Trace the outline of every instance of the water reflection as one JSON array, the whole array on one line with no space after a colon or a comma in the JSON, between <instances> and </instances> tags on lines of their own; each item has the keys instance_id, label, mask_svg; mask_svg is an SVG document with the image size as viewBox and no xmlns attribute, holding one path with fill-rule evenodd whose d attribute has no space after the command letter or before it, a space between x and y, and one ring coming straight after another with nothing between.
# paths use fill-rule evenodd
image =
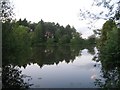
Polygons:
<instances>
[{"instance_id":1,"label":"water reflection","mask_svg":"<svg viewBox=\"0 0 120 90\"><path fill-rule=\"evenodd\" d=\"M3 49L3 63L2 80L3 88L23 88L21 89L30 88L80 88L94 88L98 87L107 89L112 88L120 88L120 71L119 60L117 57L116 59L112 58L109 54L107 56L102 54L100 54L98 58L102 62L95 62L94 60L97 59L96 54L97 49L93 47L95 46L93 45L89 46L84 46L86 47L80 46L81 47L75 46L58 46L50 47L46 46L36 47L30 47L18 52L15 52L17 50L12 50L15 51L11 54L11 50L5 51ZM93 56L96 56L95 57L93 61L92 60Z\"/></svg>"},{"instance_id":2,"label":"water reflection","mask_svg":"<svg viewBox=\"0 0 120 90\"><path fill-rule=\"evenodd\" d=\"M33 48L33 52L32 61L33 61L39 65L41 67L46 64L48 65L56 63L54 64L58 64L60 62L65 61L67 63L71 62L69 61L74 61L74 60L76 56L80 56L81 52L81 48L80 47L76 47L64 46L58 46L54 47L37 47Z\"/></svg>"},{"instance_id":3,"label":"water reflection","mask_svg":"<svg viewBox=\"0 0 120 90\"><path fill-rule=\"evenodd\" d=\"M96 87L94 84L94 80L99 77L99 75L100 67L94 67L95 64L96 66L96 62L92 61L93 56L95 52L94 47L94 46L90 48L91 47L65 46L56 46L52 47L44 46L40 46L42 47L37 47L29 48L29 50L24 50L20 52L11 54L8 54L8 57L6 56L7 54L3 55L3 78L4 82L3 83L3 87L22 87L42 88L65 88L63 87L70 88L77 88ZM9 80L10 84L10 85L7 86L7 83ZM11 74L7 77L5 77L6 76L10 73ZM15 78L11 76L15 76L17 78ZM14 80L12 79L10 78L14 78ZM15 83L18 82L19 84ZM13 83L10 82L14 81L13 82ZM13 75L16 74L18 75ZM17 70L16 68L17 66Z\"/></svg>"},{"instance_id":4,"label":"water reflection","mask_svg":"<svg viewBox=\"0 0 120 90\"><path fill-rule=\"evenodd\" d=\"M93 61L92 62L93 54L92 56L89 52L88 54L88 49L82 49L84 50L80 50L80 51L77 55L79 56L74 56L74 60L71 59L71 56L69 56L69 62L70 63L66 62L66 56L63 57L63 60L59 61L58 65L55 60L57 59L52 59L54 60L52 64L51 61L49 64L45 62L41 69L38 63L31 63L31 64L26 66L26 68L22 67L21 66L22 73L32 77L33 79L29 82L35 85L31 86L31 88L96 88L96 86L94 84L95 79L99 77L99 73L100 69L99 67L95 67L93 66L97 63ZM72 55L72 54L73 53L69 54ZM56 48L55 50L57 50ZM60 48L59 50L61 50ZM69 48L68 50L70 50ZM55 55L57 55L56 53Z\"/></svg>"},{"instance_id":5,"label":"water reflection","mask_svg":"<svg viewBox=\"0 0 120 90\"><path fill-rule=\"evenodd\" d=\"M101 72L101 76L100 74L101 77L97 79L96 78L95 85L104 89L108 90L112 88L116 89L114 88L120 88L120 65L119 56L117 53L115 58L114 56L113 58L112 54L111 56L109 52L109 55L108 53L104 54L102 53L98 53L98 58L95 59L101 61L101 67L102 65Z\"/></svg>"},{"instance_id":6,"label":"water reflection","mask_svg":"<svg viewBox=\"0 0 120 90\"><path fill-rule=\"evenodd\" d=\"M83 49L84 49L83 47L79 47L65 46L56 46L52 47L42 46L41 47L37 47L29 48L29 50L25 50L13 53L10 52L12 51L6 51L6 54L4 50L3 51L3 63L1 64L6 65L12 64L13 66L17 66L16 65L20 67L22 67L20 66L26 67L26 65L32 63L30 62L35 63L36 63L41 67L45 64L54 64L54 63L58 64L60 62L65 60L66 63L70 63L69 62L74 60L76 56L80 56L82 48Z\"/></svg>"},{"instance_id":7,"label":"water reflection","mask_svg":"<svg viewBox=\"0 0 120 90\"><path fill-rule=\"evenodd\" d=\"M96 85L99 87L106 89L116 88L120 88L120 66L119 66L117 62L117 64L113 62L109 63L111 62L106 63L102 62L102 66L101 73L102 71L101 78L96 79L95 84Z\"/></svg>"}]
</instances>

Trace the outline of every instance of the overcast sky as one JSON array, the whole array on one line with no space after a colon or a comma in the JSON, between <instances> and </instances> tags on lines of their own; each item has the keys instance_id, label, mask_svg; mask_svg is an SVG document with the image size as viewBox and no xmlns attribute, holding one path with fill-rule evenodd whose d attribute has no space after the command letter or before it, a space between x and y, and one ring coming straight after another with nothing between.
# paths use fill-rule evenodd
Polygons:
<instances>
[{"instance_id":1,"label":"overcast sky","mask_svg":"<svg viewBox=\"0 0 120 90\"><path fill-rule=\"evenodd\" d=\"M57 23L57 22L61 25L66 26L68 24L75 27L77 31L82 33L83 35L81 36L86 37L92 34L93 34L92 30L89 30L88 28L87 21L82 21L78 18L80 18L79 13L80 13L80 9L87 9L91 10L91 4L93 3L93 0L11 0L14 6L15 18L17 19L21 18L22 19L26 18L28 21L37 22L41 20L42 19L44 20L42 21L49 22L53 22ZM103 23L103 21L99 21L99 22L95 24L96 26L100 28ZM93 10L97 12L97 9L92 9Z\"/></svg>"}]
</instances>

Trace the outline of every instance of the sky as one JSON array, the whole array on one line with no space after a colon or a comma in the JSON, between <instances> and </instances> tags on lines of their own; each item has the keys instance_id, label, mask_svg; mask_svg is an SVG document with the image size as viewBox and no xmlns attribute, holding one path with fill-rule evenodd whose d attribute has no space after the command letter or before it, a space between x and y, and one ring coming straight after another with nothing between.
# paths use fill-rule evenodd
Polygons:
<instances>
[{"instance_id":1,"label":"sky","mask_svg":"<svg viewBox=\"0 0 120 90\"><path fill-rule=\"evenodd\" d=\"M41 19L46 22L52 22L59 23L61 25L65 26L69 24L70 25L75 27L77 31L82 33L82 37L85 38L86 38L92 34L93 34L93 31L89 29L88 28L88 20L80 20L80 9L84 10L85 9L92 10L96 12L98 11L97 8L92 9L91 5L93 2L93 0L11 0L12 4L14 5L14 9L15 17L18 21L19 18L24 19L25 17L28 21L35 22L39 22ZM98 28L101 28L104 21L103 20L99 20L101 21L97 21L94 25Z\"/></svg>"}]
</instances>

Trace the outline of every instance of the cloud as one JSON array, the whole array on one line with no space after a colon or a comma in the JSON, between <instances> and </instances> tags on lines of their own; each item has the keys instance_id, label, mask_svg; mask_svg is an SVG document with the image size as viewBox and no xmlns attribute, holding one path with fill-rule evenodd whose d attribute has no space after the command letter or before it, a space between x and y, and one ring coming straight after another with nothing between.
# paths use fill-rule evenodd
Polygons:
<instances>
[{"instance_id":1,"label":"cloud","mask_svg":"<svg viewBox=\"0 0 120 90\"><path fill-rule=\"evenodd\" d=\"M85 38L86 38L91 35L95 33L92 32L94 31L86 27L79 27L81 28L77 29L77 31L82 33L82 37Z\"/></svg>"}]
</instances>

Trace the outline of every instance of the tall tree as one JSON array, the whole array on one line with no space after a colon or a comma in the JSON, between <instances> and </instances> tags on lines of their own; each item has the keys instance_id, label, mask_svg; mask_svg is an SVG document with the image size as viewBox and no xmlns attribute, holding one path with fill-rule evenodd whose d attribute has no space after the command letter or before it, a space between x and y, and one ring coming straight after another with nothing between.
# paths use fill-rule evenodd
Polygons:
<instances>
[{"instance_id":1,"label":"tall tree","mask_svg":"<svg viewBox=\"0 0 120 90\"><path fill-rule=\"evenodd\" d=\"M44 22L42 20L36 25L33 38L33 42L36 43L41 43L45 42L45 37L44 26Z\"/></svg>"},{"instance_id":2,"label":"tall tree","mask_svg":"<svg viewBox=\"0 0 120 90\"><path fill-rule=\"evenodd\" d=\"M107 21L103 24L103 26L101 32L101 45L103 46L107 39L107 36L109 32L113 30L113 28L117 27L116 26L115 22L113 20L109 20Z\"/></svg>"}]
</instances>

